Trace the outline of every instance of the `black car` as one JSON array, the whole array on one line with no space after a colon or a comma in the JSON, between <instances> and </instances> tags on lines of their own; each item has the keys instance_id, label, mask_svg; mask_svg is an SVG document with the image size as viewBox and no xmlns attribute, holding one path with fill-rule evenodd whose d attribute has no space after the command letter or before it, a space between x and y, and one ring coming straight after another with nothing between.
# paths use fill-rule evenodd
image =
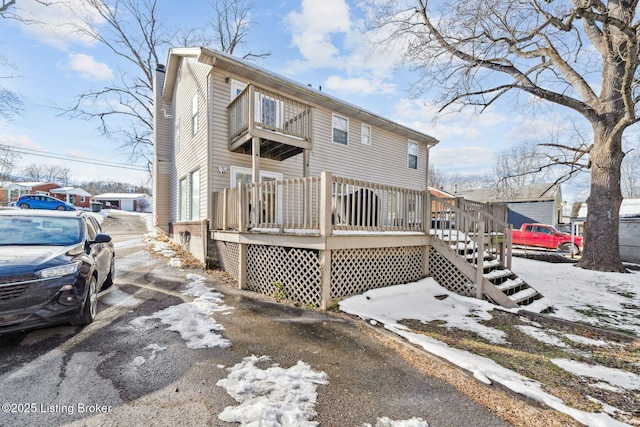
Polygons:
<instances>
[{"instance_id":1,"label":"black car","mask_svg":"<svg viewBox=\"0 0 640 427\"><path fill-rule=\"evenodd\" d=\"M114 248L109 235L103 234L99 224L90 214L82 212L66 212L5 209L0 211L0 334L8 332L67 322L77 325L92 323L97 313L97 298L99 290L113 284L115 271Z\"/></svg>"}]
</instances>

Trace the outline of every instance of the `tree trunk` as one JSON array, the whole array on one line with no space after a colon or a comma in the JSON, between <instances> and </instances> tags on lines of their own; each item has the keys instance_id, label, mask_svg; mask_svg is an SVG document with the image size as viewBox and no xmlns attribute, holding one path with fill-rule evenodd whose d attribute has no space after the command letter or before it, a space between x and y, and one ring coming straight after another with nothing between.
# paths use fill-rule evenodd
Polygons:
<instances>
[{"instance_id":1,"label":"tree trunk","mask_svg":"<svg viewBox=\"0 0 640 427\"><path fill-rule=\"evenodd\" d=\"M619 214L622 198L620 183L620 166L624 155L622 151L622 134L610 135L611 127L603 122L593 123L594 133L594 144L590 153L591 169L591 191L587 200L588 210L584 231L584 250L578 266L586 269L602 271L619 272L626 272L620 258L619 243Z\"/></svg>"}]
</instances>

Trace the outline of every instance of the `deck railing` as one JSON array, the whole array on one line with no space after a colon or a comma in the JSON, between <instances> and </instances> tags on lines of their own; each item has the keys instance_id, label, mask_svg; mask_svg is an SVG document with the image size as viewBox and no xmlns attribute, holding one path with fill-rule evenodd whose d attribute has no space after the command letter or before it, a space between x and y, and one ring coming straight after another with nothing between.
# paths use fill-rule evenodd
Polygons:
<instances>
[{"instance_id":1,"label":"deck railing","mask_svg":"<svg viewBox=\"0 0 640 427\"><path fill-rule=\"evenodd\" d=\"M311 116L311 107L308 105L271 90L250 84L228 105L229 122L229 135L231 142L255 127L306 140L311 140L312 127Z\"/></svg>"},{"instance_id":2,"label":"deck railing","mask_svg":"<svg viewBox=\"0 0 640 427\"><path fill-rule=\"evenodd\" d=\"M298 178L279 181L267 181L224 190L213 195L213 229L245 231L251 229L276 229L280 231L299 232L303 233L315 230L322 235L329 235L336 231L367 231L371 232L408 231L426 232L425 216L426 194L422 191L377 184L351 179L332 176L330 172L323 172L320 177Z\"/></svg>"}]
</instances>

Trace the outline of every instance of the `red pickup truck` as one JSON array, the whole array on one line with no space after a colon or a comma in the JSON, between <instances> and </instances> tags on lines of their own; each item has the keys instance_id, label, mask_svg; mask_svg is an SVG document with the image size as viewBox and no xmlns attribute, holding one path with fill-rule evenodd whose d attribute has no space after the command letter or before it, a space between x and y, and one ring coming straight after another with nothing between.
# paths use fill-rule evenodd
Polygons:
<instances>
[{"instance_id":1,"label":"red pickup truck","mask_svg":"<svg viewBox=\"0 0 640 427\"><path fill-rule=\"evenodd\" d=\"M539 224L528 224L524 223L519 230L513 230L512 235L512 245L518 245L547 248L569 253L574 255L581 252L583 245L582 237L574 236L573 237L569 234L560 232L551 225Z\"/></svg>"}]
</instances>

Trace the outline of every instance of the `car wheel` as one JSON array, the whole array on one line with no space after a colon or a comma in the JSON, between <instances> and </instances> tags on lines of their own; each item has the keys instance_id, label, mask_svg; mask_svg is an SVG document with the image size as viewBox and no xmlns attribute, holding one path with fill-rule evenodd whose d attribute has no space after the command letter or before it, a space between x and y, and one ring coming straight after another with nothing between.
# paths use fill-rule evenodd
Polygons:
<instances>
[{"instance_id":1,"label":"car wheel","mask_svg":"<svg viewBox=\"0 0 640 427\"><path fill-rule=\"evenodd\" d=\"M97 285L97 281L95 276L91 276L86 296L84 301L82 313L73 319L72 318L71 324L76 325L80 325L92 323L95 318L97 314L97 306L98 302L97 297L98 292Z\"/></svg>"},{"instance_id":2,"label":"car wheel","mask_svg":"<svg viewBox=\"0 0 640 427\"><path fill-rule=\"evenodd\" d=\"M28 204L24 203L23 203L18 206L22 209L28 209L31 207Z\"/></svg>"},{"instance_id":3,"label":"car wheel","mask_svg":"<svg viewBox=\"0 0 640 427\"><path fill-rule=\"evenodd\" d=\"M100 290L104 290L110 287L114 284L115 270L115 261L116 260L112 259L110 270Z\"/></svg>"},{"instance_id":4,"label":"car wheel","mask_svg":"<svg viewBox=\"0 0 640 427\"><path fill-rule=\"evenodd\" d=\"M571 256L579 255L580 251L580 250L578 246L574 243L564 243L558 247L559 252L567 253Z\"/></svg>"},{"instance_id":5,"label":"car wheel","mask_svg":"<svg viewBox=\"0 0 640 427\"><path fill-rule=\"evenodd\" d=\"M56 210L61 211L62 211L66 210L64 206L60 205L61 206L57 206Z\"/></svg>"}]
</instances>

